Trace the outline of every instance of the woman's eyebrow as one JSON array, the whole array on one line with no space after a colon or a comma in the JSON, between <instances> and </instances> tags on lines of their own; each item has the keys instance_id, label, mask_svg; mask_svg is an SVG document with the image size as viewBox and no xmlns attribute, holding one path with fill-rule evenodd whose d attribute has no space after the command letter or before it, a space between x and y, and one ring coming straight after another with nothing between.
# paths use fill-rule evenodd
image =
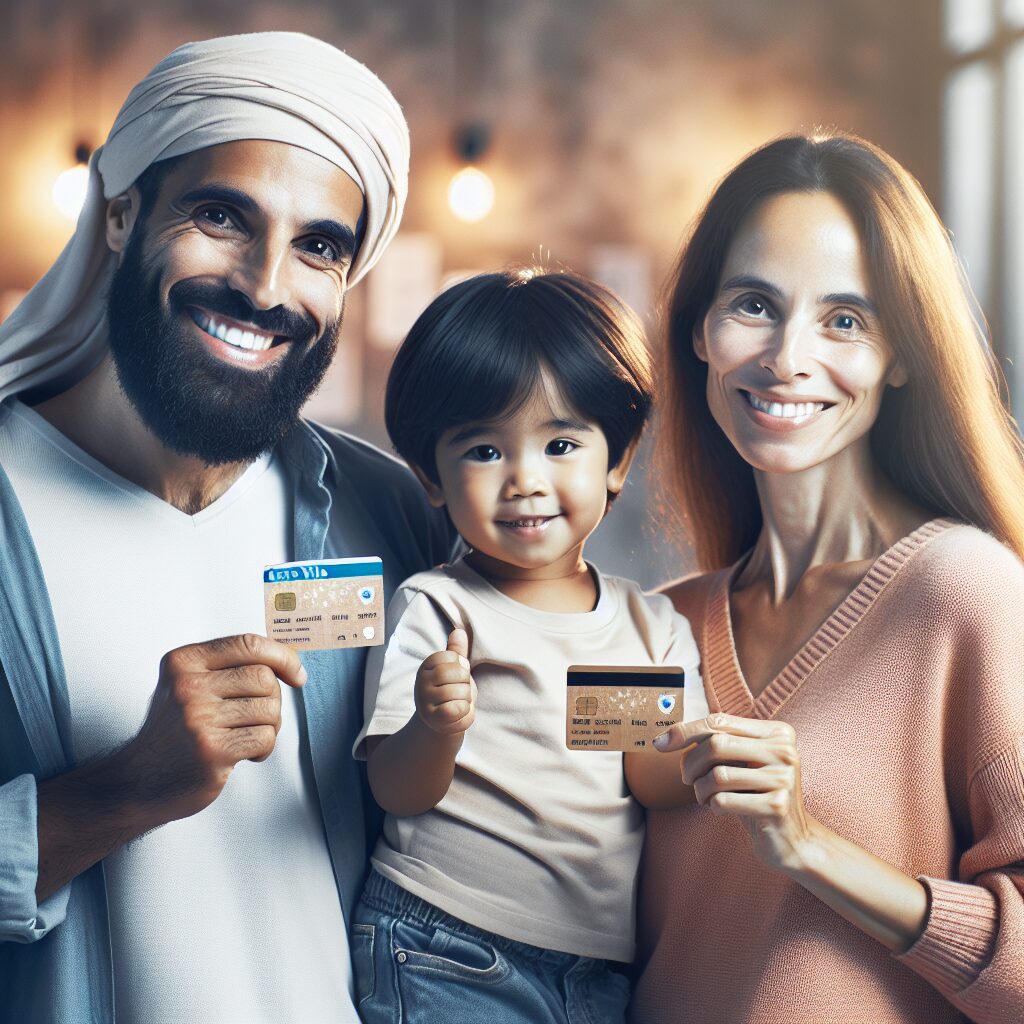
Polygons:
<instances>
[{"instance_id":1,"label":"woman's eyebrow","mask_svg":"<svg viewBox=\"0 0 1024 1024\"><path fill-rule=\"evenodd\" d=\"M877 309L868 298L857 293L849 292L831 293L821 296L819 300L820 304L839 305L848 305L857 307L877 316Z\"/></svg>"},{"instance_id":2,"label":"woman's eyebrow","mask_svg":"<svg viewBox=\"0 0 1024 1024\"><path fill-rule=\"evenodd\" d=\"M740 289L746 289L760 291L780 301L783 297L783 292L778 287L763 279L753 275L740 274L732 277L722 284L720 291L724 291Z\"/></svg>"}]
</instances>

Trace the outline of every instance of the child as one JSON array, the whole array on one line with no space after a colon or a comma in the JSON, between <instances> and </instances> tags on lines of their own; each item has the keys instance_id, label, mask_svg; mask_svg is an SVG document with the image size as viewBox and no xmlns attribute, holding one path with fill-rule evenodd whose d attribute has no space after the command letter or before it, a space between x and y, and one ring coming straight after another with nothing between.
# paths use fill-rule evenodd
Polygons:
<instances>
[{"instance_id":1,"label":"child","mask_svg":"<svg viewBox=\"0 0 1024 1024\"><path fill-rule=\"evenodd\" d=\"M407 579L389 606L390 642L371 656L367 676L365 725L355 755L367 757L371 788L387 815L369 879L354 916L353 951L359 1008L365 1022L621 1022L630 991L624 974L608 966L633 959L634 882L643 833L643 811L628 794L619 753L571 751L565 745L566 670L570 664L680 665L703 698L691 628L663 596L645 596L633 582L604 576L582 559L583 544L621 491L649 412L653 384L640 323L604 289L573 274L522 271L481 275L448 289L422 313L396 357L387 388L386 421L394 446L413 468L435 506L444 506L470 550L460 561Z\"/></svg>"}]
</instances>

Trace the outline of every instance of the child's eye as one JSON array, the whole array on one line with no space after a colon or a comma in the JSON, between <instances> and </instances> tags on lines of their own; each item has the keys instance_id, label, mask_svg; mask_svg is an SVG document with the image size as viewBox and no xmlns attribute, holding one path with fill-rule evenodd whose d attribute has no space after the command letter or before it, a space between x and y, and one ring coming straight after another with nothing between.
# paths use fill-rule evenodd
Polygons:
<instances>
[{"instance_id":1,"label":"child's eye","mask_svg":"<svg viewBox=\"0 0 1024 1024\"><path fill-rule=\"evenodd\" d=\"M579 446L575 442L565 439L557 439L548 443L545 450L546 455L559 456L568 454Z\"/></svg>"},{"instance_id":2,"label":"child's eye","mask_svg":"<svg viewBox=\"0 0 1024 1024\"><path fill-rule=\"evenodd\" d=\"M491 445L478 445L471 449L466 453L466 457L475 461L488 462L499 460L501 456L499 451Z\"/></svg>"}]
</instances>

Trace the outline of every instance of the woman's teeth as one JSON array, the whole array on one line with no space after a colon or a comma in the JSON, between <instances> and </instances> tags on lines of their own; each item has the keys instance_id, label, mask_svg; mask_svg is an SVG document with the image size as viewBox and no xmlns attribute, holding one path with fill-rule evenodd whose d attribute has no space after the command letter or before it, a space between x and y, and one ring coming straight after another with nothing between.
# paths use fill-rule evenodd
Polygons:
<instances>
[{"instance_id":1,"label":"woman's teeth","mask_svg":"<svg viewBox=\"0 0 1024 1024\"><path fill-rule=\"evenodd\" d=\"M233 346L256 351L262 351L270 348L274 340L274 336L252 331L244 331L239 328L229 325L195 310L192 314L193 319L199 327L212 336Z\"/></svg>"},{"instance_id":2,"label":"woman's teeth","mask_svg":"<svg viewBox=\"0 0 1024 1024\"><path fill-rule=\"evenodd\" d=\"M749 403L753 408L761 412L774 417L795 419L804 418L821 411L826 407L824 402L791 403L769 402L749 392L744 392Z\"/></svg>"}]
</instances>

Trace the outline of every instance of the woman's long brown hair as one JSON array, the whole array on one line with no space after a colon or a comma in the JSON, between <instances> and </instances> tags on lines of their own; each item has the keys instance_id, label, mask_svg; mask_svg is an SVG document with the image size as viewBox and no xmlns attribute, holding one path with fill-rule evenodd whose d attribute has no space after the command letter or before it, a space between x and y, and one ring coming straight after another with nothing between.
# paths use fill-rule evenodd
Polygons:
<instances>
[{"instance_id":1,"label":"woman's long brown hair","mask_svg":"<svg viewBox=\"0 0 1024 1024\"><path fill-rule=\"evenodd\" d=\"M751 467L740 457L712 417L706 399L707 367L693 352L693 337L715 295L731 243L742 223L766 198L785 193L824 191L839 199L857 224L883 331L909 378L901 389L888 388L870 438L875 459L899 489L935 514L952 516L986 530L1024 559L1024 445L1004 404L1006 388L944 227L917 181L890 156L866 141L848 134L783 137L750 154L722 180L697 220L672 276L668 299L660 465L670 503L695 549L699 568L712 570L732 563L754 543L763 525Z\"/></svg>"}]
</instances>

